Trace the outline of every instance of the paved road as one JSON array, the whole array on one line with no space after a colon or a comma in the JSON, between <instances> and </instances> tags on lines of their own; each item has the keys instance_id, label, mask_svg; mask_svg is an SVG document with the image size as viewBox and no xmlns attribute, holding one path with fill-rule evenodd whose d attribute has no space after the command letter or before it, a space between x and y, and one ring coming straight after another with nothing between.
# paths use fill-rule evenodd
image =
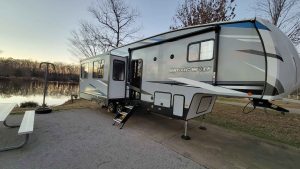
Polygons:
<instances>
[{"instance_id":1,"label":"paved road","mask_svg":"<svg viewBox=\"0 0 300 169\"><path fill-rule=\"evenodd\" d=\"M27 146L20 150L0 153L0 169L53 169L57 168L64 169L94 169L98 168L105 169L176 169L188 168L194 169L204 168L199 164L152 140L137 132L125 129L121 130L111 125L113 115L90 110L72 110L74 111L56 112L46 115L36 115L35 130L31 137ZM7 129L0 125L0 146L8 145L17 141L22 141L16 135L18 129ZM10 119L12 123L20 120L20 117Z\"/></svg>"}]
</instances>

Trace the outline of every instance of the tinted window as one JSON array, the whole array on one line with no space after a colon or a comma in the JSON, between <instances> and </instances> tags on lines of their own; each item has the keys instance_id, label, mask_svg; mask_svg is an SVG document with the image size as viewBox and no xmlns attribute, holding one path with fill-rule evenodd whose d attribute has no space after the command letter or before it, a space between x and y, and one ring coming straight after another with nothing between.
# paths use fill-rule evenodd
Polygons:
<instances>
[{"instance_id":1,"label":"tinted window","mask_svg":"<svg viewBox=\"0 0 300 169\"><path fill-rule=\"evenodd\" d=\"M104 74L104 60L100 60L102 61L97 61L93 62L93 78L103 78Z\"/></svg>"},{"instance_id":2,"label":"tinted window","mask_svg":"<svg viewBox=\"0 0 300 169\"><path fill-rule=\"evenodd\" d=\"M118 60L114 60L113 63L113 80L118 81L123 81L125 78L125 62L123 61Z\"/></svg>"},{"instance_id":3,"label":"tinted window","mask_svg":"<svg viewBox=\"0 0 300 169\"><path fill-rule=\"evenodd\" d=\"M188 47L188 61L200 61L209 60L213 58L214 41L212 40L207 40L209 41L205 41L197 43L190 44Z\"/></svg>"},{"instance_id":4,"label":"tinted window","mask_svg":"<svg viewBox=\"0 0 300 169\"><path fill-rule=\"evenodd\" d=\"M88 78L88 64L86 63L82 64L81 65L81 78Z\"/></svg>"}]
</instances>

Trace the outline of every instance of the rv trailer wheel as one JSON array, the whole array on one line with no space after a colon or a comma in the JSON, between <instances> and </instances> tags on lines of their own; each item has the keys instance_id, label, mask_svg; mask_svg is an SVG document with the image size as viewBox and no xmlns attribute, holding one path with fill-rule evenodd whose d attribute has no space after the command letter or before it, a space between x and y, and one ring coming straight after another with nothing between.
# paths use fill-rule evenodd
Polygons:
<instances>
[{"instance_id":1,"label":"rv trailer wheel","mask_svg":"<svg viewBox=\"0 0 300 169\"><path fill-rule=\"evenodd\" d=\"M123 105L122 104L118 104L116 107L117 114L118 113L119 113L123 111Z\"/></svg>"},{"instance_id":2,"label":"rv trailer wheel","mask_svg":"<svg viewBox=\"0 0 300 169\"><path fill-rule=\"evenodd\" d=\"M109 103L107 108L108 112L114 113L115 111L115 103L113 102L111 102Z\"/></svg>"}]
</instances>

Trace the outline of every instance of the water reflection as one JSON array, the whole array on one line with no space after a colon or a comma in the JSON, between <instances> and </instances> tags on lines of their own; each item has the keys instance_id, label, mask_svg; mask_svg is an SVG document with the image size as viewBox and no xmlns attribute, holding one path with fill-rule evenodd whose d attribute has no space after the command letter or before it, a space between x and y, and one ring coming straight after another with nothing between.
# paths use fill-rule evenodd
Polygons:
<instances>
[{"instance_id":1,"label":"water reflection","mask_svg":"<svg viewBox=\"0 0 300 169\"><path fill-rule=\"evenodd\" d=\"M42 104L43 91L44 85L43 81L39 81L23 80L17 79L19 80L0 80L0 102L5 103L10 102L14 102L19 104L26 101L34 101L40 104ZM67 83L49 82L48 90L48 94L46 98L46 101L47 105L57 105L61 104L70 99L70 95L73 93L78 93L78 84L71 83Z\"/></svg>"}]
</instances>

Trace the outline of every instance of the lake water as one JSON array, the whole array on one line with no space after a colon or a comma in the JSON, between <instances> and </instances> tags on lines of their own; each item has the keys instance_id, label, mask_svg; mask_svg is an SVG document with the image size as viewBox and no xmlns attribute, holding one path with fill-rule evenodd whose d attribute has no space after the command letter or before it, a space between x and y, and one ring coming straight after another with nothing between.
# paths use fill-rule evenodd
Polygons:
<instances>
[{"instance_id":1,"label":"lake water","mask_svg":"<svg viewBox=\"0 0 300 169\"><path fill-rule=\"evenodd\" d=\"M22 80L16 79L18 80L0 80L0 103L15 103L19 104L23 102L32 101L36 102L40 105L42 105L43 99L43 95L44 83L41 81ZM50 106L58 105L62 104L71 98L71 94L74 93L78 93L78 85L76 84L67 83L51 82L48 86L48 94L46 97L46 104Z\"/></svg>"}]
</instances>

